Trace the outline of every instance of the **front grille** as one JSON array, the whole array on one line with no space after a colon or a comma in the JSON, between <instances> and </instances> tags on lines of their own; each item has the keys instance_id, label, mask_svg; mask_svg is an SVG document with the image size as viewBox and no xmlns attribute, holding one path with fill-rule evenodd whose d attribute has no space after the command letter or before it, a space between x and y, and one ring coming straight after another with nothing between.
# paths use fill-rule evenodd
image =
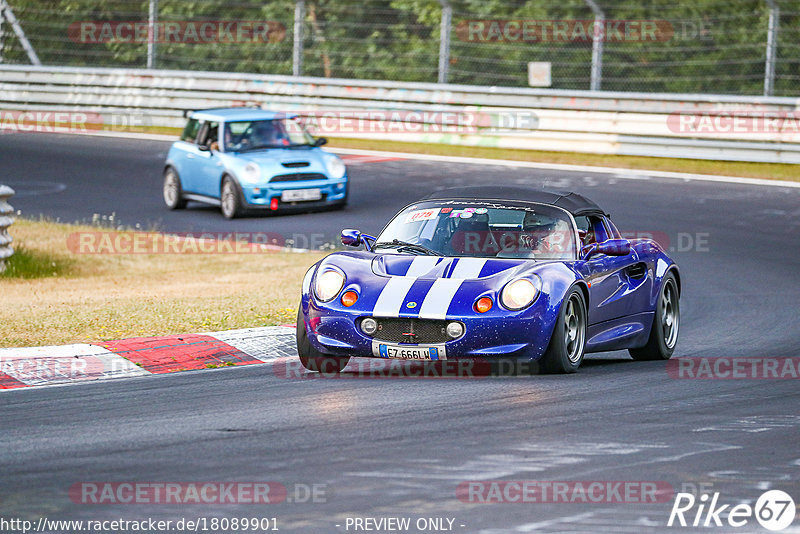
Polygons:
<instances>
[{"instance_id":1,"label":"front grille","mask_svg":"<svg viewBox=\"0 0 800 534\"><path fill-rule=\"evenodd\" d=\"M291 174L278 175L271 178L269 182L291 182L295 181L318 180L326 180L327 178L324 174L318 173L293 173Z\"/></svg>"},{"instance_id":2,"label":"front grille","mask_svg":"<svg viewBox=\"0 0 800 534\"><path fill-rule=\"evenodd\" d=\"M433 320L410 318L376 318L378 329L373 337L377 340L393 343L403 343L434 344L447 342L452 340L446 333L447 320ZM412 333L415 335L403 335Z\"/></svg>"},{"instance_id":3,"label":"front grille","mask_svg":"<svg viewBox=\"0 0 800 534\"><path fill-rule=\"evenodd\" d=\"M284 162L283 161L282 166L289 168L291 168L306 167L310 165L310 163L306 161L296 161L294 162Z\"/></svg>"}]
</instances>

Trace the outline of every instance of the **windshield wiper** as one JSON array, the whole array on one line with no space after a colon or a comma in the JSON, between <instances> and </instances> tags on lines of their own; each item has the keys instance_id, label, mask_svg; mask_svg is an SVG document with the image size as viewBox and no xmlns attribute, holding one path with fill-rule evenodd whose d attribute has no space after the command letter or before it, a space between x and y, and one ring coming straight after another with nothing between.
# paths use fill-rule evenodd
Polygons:
<instances>
[{"instance_id":1,"label":"windshield wiper","mask_svg":"<svg viewBox=\"0 0 800 534\"><path fill-rule=\"evenodd\" d=\"M429 255L442 256L444 255L422 245L394 239L390 242L382 242L376 243L372 248L377 248L382 246L391 247L396 247L399 249L408 249L423 252Z\"/></svg>"},{"instance_id":2,"label":"windshield wiper","mask_svg":"<svg viewBox=\"0 0 800 534\"><path fill-rule=\"evenodd\" d=\"M284 146L280 145L255 145L257 146L247 147L242 148L238 151L243 152L261 149L269 149L284 148Z\"/></svg>"}]
</instances>

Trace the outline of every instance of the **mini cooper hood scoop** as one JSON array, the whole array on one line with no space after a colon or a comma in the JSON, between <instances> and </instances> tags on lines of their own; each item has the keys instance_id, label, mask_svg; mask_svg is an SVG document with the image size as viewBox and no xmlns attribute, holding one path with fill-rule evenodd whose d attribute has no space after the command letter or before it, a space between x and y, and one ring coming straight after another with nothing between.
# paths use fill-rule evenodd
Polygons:
<instances>
[{"instance_id":1,"label":"mini cooper hood scoop","mask_svg":"<svg viewBox=\"0 0 800 534\"><path fill-rule=\"evenodd\" d=\"M376 256L372 262L372 272L379 276L405 276L423 279L451 278L458 279L473 279L489 277L517 268L524 264L531 266L531 260L501 259L494 259L463 257L418 256L401 254L382 254Z\"/></svg>"}]
</instances>

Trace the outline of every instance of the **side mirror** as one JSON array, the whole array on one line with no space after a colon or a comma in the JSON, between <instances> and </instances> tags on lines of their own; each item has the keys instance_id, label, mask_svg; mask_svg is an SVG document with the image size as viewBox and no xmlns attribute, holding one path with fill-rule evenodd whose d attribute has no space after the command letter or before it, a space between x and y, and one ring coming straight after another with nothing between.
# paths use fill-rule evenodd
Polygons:
<instances>
[{"instance_id":1,"label":"side mirror","mask_svg":"<svg viewBox=\"0 0 800 534\"><path fill-rule=\"evenodd\" d=\"M323 137L320 137L316 139L314 143L315 146L318 147L322 146L328 143L328 142L327 138Z\"/></svg>"},{"instance_id":2,"label":"side mirror","mask_svg":"<svg viewBox=\"0 0 800 534\"><path fill-rule=\"evenodd\" d=\"M592 256L596 254L604 254L610 256L625 256L629 254L631 250L630 240L619 238L621 239L610 239L600 243L595 243L585 246L581 251L583 259L587 260Z\"/></svg>"},{"instance_id":3,"label":"side mirror","mask_svg":"<svg viewBox=\"0 0 800 534\"><path fill-rule=\"evenodd\" d=\"M360 231L353 229L344 229L341 233L341 241L343 245L347 246L356 247L360 245L362 241L361 237L362 235Z\"/></svg>"}]
</instances>

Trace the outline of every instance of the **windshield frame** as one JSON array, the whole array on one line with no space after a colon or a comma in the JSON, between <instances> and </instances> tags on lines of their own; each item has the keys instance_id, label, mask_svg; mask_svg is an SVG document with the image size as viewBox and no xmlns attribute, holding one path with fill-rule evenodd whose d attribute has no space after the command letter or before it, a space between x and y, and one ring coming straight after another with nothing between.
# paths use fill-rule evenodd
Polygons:
<instances>
[{"instance_id":1,"label":"windshield frame","mask_svg":"<svg viewBox=\"0 0 800 534\"><path fill-rule=\"evenodd\" d=\"M542 206L563 212L570 223L574 245L572 257L559 259L543 258L525 258L531 261L539 261L543 262L554 261L576 261L580 259L579 238L577 224L573 215L569 210L555 205L541 202L497 199L482 199L470 198L466 199L452 198L444 198L442 199L424 199L408 204L398 211L384 226L376 236L375 244L392 242L389 240L381 241L381 237L387 229L397 218L401 214L412 208L417 209L424 209L430 207L443 207L449 204L464 205L474 204L478 207L483 207L499 209L506 208L532 208L536 206ZM390 253L393 249L386 248ZM395 250L394 253L401 254Z\"/></svg>"}]
</instances>

